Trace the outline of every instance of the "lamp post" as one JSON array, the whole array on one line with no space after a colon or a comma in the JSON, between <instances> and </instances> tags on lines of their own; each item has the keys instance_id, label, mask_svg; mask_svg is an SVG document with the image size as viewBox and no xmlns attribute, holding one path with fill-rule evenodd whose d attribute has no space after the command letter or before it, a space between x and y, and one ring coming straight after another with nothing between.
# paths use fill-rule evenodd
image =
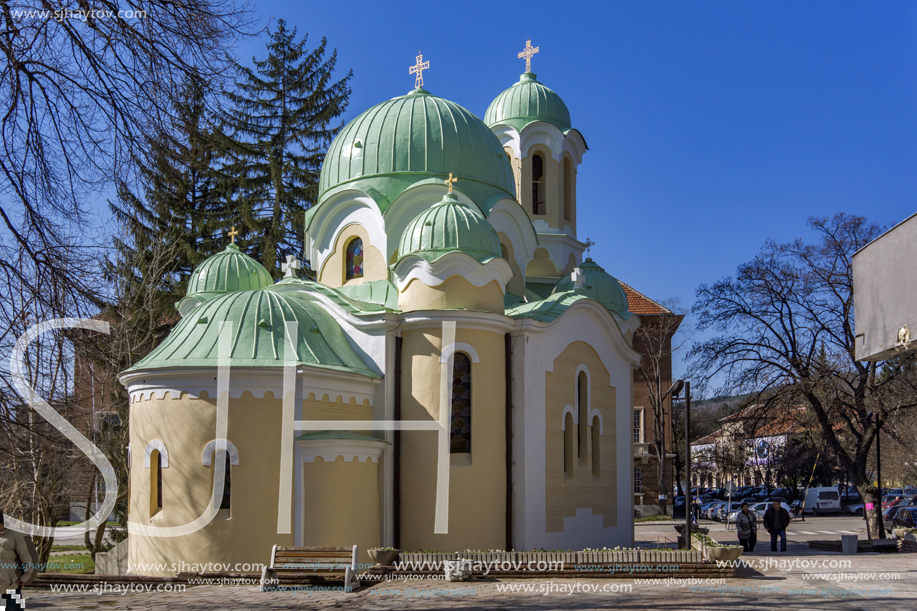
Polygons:
<instances>
[{"instance_id":1,"label":"lamp post","mask_svg":"<svg viewBox=\"0 0 917 611\"><path fill-rule=\"evenodd\" d=\"M685 389L686 404L685 425L685 448L686 452L685 467L686 486L685 491L685 522L684 537L686 549L691 549L691 518L692 514L691 493L691 467L690 444L690 384L682 380L676 380L669 389L663 396L663 403L667 395L672 394L672 401Z\"/></svg>"}]
</instances>

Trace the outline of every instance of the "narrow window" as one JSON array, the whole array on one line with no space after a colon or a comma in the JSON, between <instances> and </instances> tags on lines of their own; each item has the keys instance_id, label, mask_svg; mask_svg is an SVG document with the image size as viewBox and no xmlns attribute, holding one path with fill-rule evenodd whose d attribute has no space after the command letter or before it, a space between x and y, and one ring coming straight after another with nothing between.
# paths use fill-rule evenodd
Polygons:
<instances>
[{"instance_id":1,"label":"narrow window","mask_svg":"<svg viewBox=\"0 0 917 611\"><path fill-rule=\"evenodd\" d=\"M151 509L150 513L151 517L163 508L162 492L162 457L159 450L153 450L150 456L151 462L154 467L150 472L150 489Z\"/></svg>"},{"instance_id":2,"label":"narrow window","mask_svg":"<svg viewBox=\"0 0 917 611\"><path fill-rule=\"evenodd\" d=\"M534 154L532 161L532 203L533 209L532 211L534 215L545 215L545 193L544 160L540 154Z\"/></svg>"},{"instance_id":3,"label":"narrow window","mask_svg":"<svg viewBox=\"0 0 917 611\"><path fill-rule=\"evenodd\" d=\"M454 357L453 370L451 431L450 438L450 453L470 453L471 445L471 361L465 353L455 352Z\"/></svg>"},{"instance_id":4,"label":"narrow window","mask_svg":"<svg viewBox=\"0 0 917 611\"><path fill-rule=\"evenodd\" d=\"M634 467L634 492L638 494L642 492L642 476L641 467Z\"/></svg>"},{"instance_id":5,"label":"narrow window","mask_svg":"<svg viewBox=\"0 0 917 611\"><path fill-rule=\"evenodd\" d=\"M585 462L588 428L588 406L587 402L588 394L588 380L585 372L581 371L578 375L577 382L577 399L578 421L577 457Z\"/></svg>"},{"instance_id":6,"label":"narrow window","mask_svg":"<svg viewBox=\"0 0 917 611\"><path fill-rule=\"evenodd\" d=\"M564 158L564 219L568 221L572 220L572 202L573 194L572 190L573 182L573 169L572 164L569 158Z\"/></svg>"},{"instance_id":7,"label":"narrow window","mask_svg":"<svg viewBox=\"0 0 917 611\"><path fill-rule=\"evenodd\" d=\"M349 280L363 277L364 265L364 257L363 244L361 238L355 238L349 242L346 251L346 280Z\"/></svg>"},{"instance_id":8,"label":"narrow window","mask_svg":"<svg viewBox=\"0 0 917 611\"><path fill-rule=\"evenodd\" d=\"M633 443L642 443L642 409L635 409L633 417Z\"/></svg>"},{"instance_id":9,"label":"narrow window","mask_svg":"<svg viewBox=\"0 0 917 611\"><path fill-rule=\"evenodd\" d=\"M221 511L222 509L229 510L231 507L231 468L229 451L224 452L225 460L225 465L224 484L222 497L220 507Z\"/></svg>"},{"instance_id":10,"label":"narrow window","mask_svg":"<svg viewBox=\"0 0 917 611\"><path fill-rule=\"evenodd\" d=\"M600 433L601 429L599 419L596 415L593 419L591 427L592 429L592 468L593 474L596 478L600 477Z\"/></svg>"},{"instance_id":11,"label":"narrow window","mask_svg":"<svg viewBox=\"0 0 917 611\"><path fill-rule=\"evenodd\" d=\"M564 416L564 471L566 475L573 476L573 469L575 457L574 452L574 429L573 414L568 412Z\"/></svg>"}]
</instances>

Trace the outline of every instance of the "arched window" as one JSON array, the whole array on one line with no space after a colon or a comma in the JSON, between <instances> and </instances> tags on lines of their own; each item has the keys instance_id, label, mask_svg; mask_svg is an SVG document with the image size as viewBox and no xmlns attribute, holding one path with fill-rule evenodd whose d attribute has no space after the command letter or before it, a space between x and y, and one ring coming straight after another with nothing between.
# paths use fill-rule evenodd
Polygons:
<instances>
[{"instance_id":1,"label":"arched window","mask_svg":"<svg viewBox=\"0 0 917 611\"><path fill-rule=\"evenodd\" d=\"M563 428L564 440L563 449L564 473L572 477L574 473L574 466L575 454L574 445L575 441L574 437L575 433L574 420L572 412L568 412L564 414L564 424Z\"/></svg>"},{"instance_id":2,"label":"arched window","mask_svg":"<svg viewBox=\"0 0 917 611\"><path fill-rule=\"evenodd\" d=\"M153 467L150 472L151 478L151 492L150 496L151 500L151 517L163 508L162 492L162 474L163 470L162 461L162 453L158 450L153 450L150 456L150 461Z\"/></svg>"},{"instance_id":3,"label":"arched window","mask_svg":"<svg viewBox=\"0 0 917 611\"><path fill-rule=\"evenodd\" d=\"M223 492L219 508L222 510L230 510L231 506L231 469L230 456L228 452L224 452L225 462L225 468ZM216 472L214 469L214 476Z\"/></svg>"},{"instance_id":4,"label":"arched window","mask_svg":"<svg viewBox=\"0 0 917 611\"><path fill-rule=\"evenodd\" d=\"M600 450L601 428L598 416L594 416L591 427L592 431L592 468L593 474L596 478L600 477Z\"/></svg>"},{"instance_id":5,"label":"arched window","mask_svg":"<svg viewBox=\"0 0 917 611\"><path fill-rule=\"evenodd\" d=\"M572 202L573 194L572 190L573 186L573 169L572 164L569 158L565 158L564 161L564 215L564 219L569 221L572 220Z\"/></svg>"},{"instance_id":6,"label":"arched window","mask_svg":"<svg viewBox=\"0 0 917 611\"><path fill-rule=\"evenodd\" d=\"M364 252L362 239L358 238L354 238L349 243L346 250L346 276L345 280L349 280L363 277L364 267Z\"/></svg>"},{"instance_id":7,"label":"arched window","mask_svg":"<svg viewBox=\"0 0 917 611\"><path fill-rule=\"evenodd\" d=\"M544 160L542 156L536 153L532 159L532 211L533 215L544 215L546 212L545 196L546 190L545 186L544 165Z\"/></svg>"},{"instance_id":8,"label":"arched window","mask_svg":"<svg viewBox=\"0 0 917 611\"><path fill-rule=\"evenodd\" d=\"M472 362L468 355L460 352L455 352L453 358L453 376L451 410L450 453L470 453L471 447L471 400L472 384L471 373Z\"/></svg>"},{"instance_id":9,"label":"arched window","mask_svg":"<svg viewBox=\"0 0 917 611\"><path fill-rule=\"evenodd\" d=\"M580 460L585 461L589 419L588 416L588 379L585 371L580 371L577 377L577 401L578 423L577 456Z\"/></svg>"}]
</instances>

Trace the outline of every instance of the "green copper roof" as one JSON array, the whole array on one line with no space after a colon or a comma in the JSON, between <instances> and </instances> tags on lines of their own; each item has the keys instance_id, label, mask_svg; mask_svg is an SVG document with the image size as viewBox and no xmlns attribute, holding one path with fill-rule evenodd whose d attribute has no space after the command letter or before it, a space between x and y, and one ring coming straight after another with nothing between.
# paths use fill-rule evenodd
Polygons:
<instances>
[{"instance_id":1,"label":"green copper roof","mask_svg":"<svg viewBox=\"0 0 917 611\"><path fill-rule=\"evenodd\" d=\"M502 256L501 246L496 232L480 211L463 203L452 193L447 193L440 202L418 215L407 227L402 234L399 245L399 259L411 254L419 255L432 262L448 252L461 251L482 262Z\"/></svg>"},{"instance_id":2,"label":"green copper roof","mask_svg":"<svg viewBox=\"0 0 917 611\"><path fill-rule=\"evenodd\" d=\"M574 291L599 302L609 310L618 314L626 320L630 316L626 294L618 281L590 258L588 258L578 267L583 276L583 288L575 289L575 283L570 274L563 277L557 282L553 290L552 295L563 292Z\"/></svg>"},{"instance_id":3,"label":"green copper roof","mask_svg":"<svg viewBox=\"0 0 917 611\"><path fill-rule=\"evenodd\" d=\"M575 302L587 297L579 292L560 292L552 295L545 299L525 303L509 308L505 311L506 316L517 319L533 319L542 322L550 322L558 318Z\"/></svg>"},{"instance_id":4,"label":"green copper roof","mask_svg":"<svg viewBox=\"0 0 917 611\"><path fill-rule=\"evenodd\" d=\"M399 310L398 299L398 290L390 281L386 279L367 281L357 284L350 284L336 288L336 290L347 298L363 303L370 304L374 304L386 309L395 311Z\"/></svg>"},{"instance_id":5,"label":"green copper roof","mask_svg":"<svg viewBox=\"0 0 917 611\"><path fill-rule=\"evenodd\" d=\"M245 254L234 244L229 244L225 250L206 259L195 269L190 278L188 284L187 296L202 293L222 292L248 290L255 290L269 286L273 283L273 279L266 269L254 259Z\"/></svg>"},{"instance_id":6,"label":"green copper roof","mask_svg":"<svg viewBox=\"0 0 917 611\"><path fill-rule=\"evenodd\" d=\"M160 345L128 371L182 367L217 367L219 352L219 330L223 321L233 323L229 352L230 364L234 367L282 367L285 363L285 350L291 347L295 364L356 373L377 377L353 350L338 322L319 305L271 290L233 292L203 304L187 314ZM297 322L297 330L292 340L286 336L285 321Z\"/></svg>"},{"instance_id":7,"label":"green copper roof","mask_svg":"<svg viewBox=\"0 0 917 611\"><path fill-rule=\"evenodd\" d=\"M377 202L383 212L396 197L413 185L431 178L440 183L451 172L460 179L457 187L477 201L484 202L497 193L502 197L514 197L514 179L510 164L498 139L478 117L462 107L419 88L412 93L379 104L364 112L344 127L329 147L321 172L319 191L319 205L333 193L345 188L354 188L370 194Z\"/></svg>"},{"instance_id":8,"label":"green copper roof","mask_svg":"<svg viewBox=\"0 0 917 611\"><path fill-rule=\"evenodd\" d=\"M571 127L570 111L557 93L538 82L534 73L527 72L521 75L520 81L496 97L485 112L484 121L488 128L500 123L508 124L520 131L531 122L545 121L553 124L566 133Z\"/></svg>"}]
</instances>

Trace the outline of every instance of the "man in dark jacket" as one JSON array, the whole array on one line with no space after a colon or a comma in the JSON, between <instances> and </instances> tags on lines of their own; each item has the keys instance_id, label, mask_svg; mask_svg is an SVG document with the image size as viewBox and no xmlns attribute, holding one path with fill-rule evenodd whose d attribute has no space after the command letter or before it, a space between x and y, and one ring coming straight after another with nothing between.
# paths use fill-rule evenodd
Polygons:
<instances>
[{"instance_id":1,"label":"man in dark jacket","mask_svg":"<svg viewBox=\"0 0 917 611\"><path fill-rule=\"evenodd\" d=\"M3 515L0 511L0 608L9 611L22 608L21 587L32 579L35 573L37 560L33 555L23 534L5 528Z\"/></svg>"},{"instance_id":2,"label":"man in dark jacket","mask_svg":"<svg viewBox=\"0 0 917 611\"><path fill-rule=\"evenodd\" d=\"M790 517L788 512L782 507L780 502L775 501L771 507L767 509L764 515L763 520L764 527L771 534L771 552L777 552L777 538L780 537L781 543L781 552L786 552L787 548L786 529L790 522Z\"/></svg>"}]
</instances>

